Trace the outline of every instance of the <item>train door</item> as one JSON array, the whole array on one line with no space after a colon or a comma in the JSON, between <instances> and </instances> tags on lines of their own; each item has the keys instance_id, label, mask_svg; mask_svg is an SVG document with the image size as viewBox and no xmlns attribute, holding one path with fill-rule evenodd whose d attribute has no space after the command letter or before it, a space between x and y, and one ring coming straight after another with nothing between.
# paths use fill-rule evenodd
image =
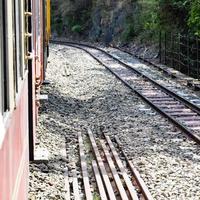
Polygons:
<instances>
[{"instance_id":1,"label":"train door","mask_svg":"<svg viewBox=\"0 0 200 200\"><path fill-rule=\"evenodd\" d=\"M38 112L39 106L39 99L40 87L42 83L43 79L43 17L43 0L36 0L32 1L32 9L31 8L27 8L27 9L32 10L32 26L31 30L33 35L32 36L32 51L33 57L32 64L30 64L29 75L29 106L29 112L30 118L29 116L30 136L30 160L34 160L35 142L36 135L35 134L35 128L37 121ZM26 0L27 2L31 2L31 0Z\"/></svg>"},{"instance_id":2,"label":"train door","mask_svg":"<svg viewBox=\"0 0 200 200\"><path fill-rule=\"evenodd\" d=\"M6 96L7 91L5 81L6 83L5 75L6 77L6 69L4 61L4 48L5 30L4 22L3 15L4 17L3 3L4 2L0 1L0 148L3 141L5 131L3 119L4 118L4 114L7 109L7 94ZM0 171L0 176L1 174L1 169Z\"/></svg>"},{"instance_id":3,"label":"train door","mask_svg":"<svg viewBox=\"0 0 200 200\"><path fill-rule=\"evenodd\" d=\"M4 63L4 50L3 52L4 47L4 43L5 31L4 26L3 11L4 13L3 7L3 3L4 2L0 1L0 133L3 127L3 113L5 112L6 108L6 102L7 102L5 93L6 93L5 83L5 79L6 69Z\"/></svg>"},{"instance_id":4,"label":"train door","mask_svg":"<svg viewBox=\"0 0 200 200\"><path fill-rule=\"evenodd\" d=\"M29 158L30 160L34 160L34 150L35 138L36 114L35 103L36 99L35 94L35 64L36 60L35 43L35 28L36 30L35 23L35 11L34 13L35 7L35 2L39 2L34 0L25 0L25 30L26 34L31 36L33 37L26 37L25 46L26 46L25 50L26 54L26 65L28 69L29 73L28 74L28 89L29 115Z\"/></svg>"}]
</instances>

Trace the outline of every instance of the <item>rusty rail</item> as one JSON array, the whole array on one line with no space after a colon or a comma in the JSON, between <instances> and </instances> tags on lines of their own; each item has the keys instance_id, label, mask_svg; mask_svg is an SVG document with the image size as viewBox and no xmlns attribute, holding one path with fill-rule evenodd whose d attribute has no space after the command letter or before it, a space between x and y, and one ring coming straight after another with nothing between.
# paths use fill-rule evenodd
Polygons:
<instances>
[{"instance_id":1,"label":"rusty rail","mask_svg":"<svg viewBox=\"0 0 200 200\"><path fill-rule=\"evenodd\" d=\"M92 163L92 165L96 181L100 195L102 200L106 200L109 198L107 198L105 190L101 177L97 164L95 160L93 160Z\"/></svg>"},{"instance_id":2,"label":"rusty rail","mask_svg":"<svg viewBox=\"0 0 200 200\"><path fill-rule=\"evenodd\" d=\"M109 197L109 199L116 200L116 197L112 186L107 172L103 162L102 158L100 154L95 140L91 130L89 129L88 128L88 133L91 143L96 159L100 170L103 181L106 187L106 190Z\"/></svg>"},{"instance_id":3,"label":"rusty rail","mask_svg":"<svg viewBox=\"0 0 200 200\"><path fill-rule=\"evenodd\" d=\"M88 200L93 200L93 199L92 195L89 181L89 177L87 169L87 165L85 156L84 147L82 136L80 132L78 134L79 145L79 149L80 157L82 172L83 178L84 187L86 198Z\"/></svg>"},{"instance_id":4,"label":"rusty rail","mask_svg":"<svg viewBox=\"0 0 200 200\"><path fill-rule=\"evenodd\" d=\"M133 168L128 169L123 165L121 160L114 145L111 140L110 137L105 135L103 139L96 139L92 133L91 129L88 129L88 133L94 154L96 158L96 161L92 161L92 165L99 192L101 199L114 199L130 200L128 199L135 200L144 199L149 200L153 200L153 198L148 190L148 189L144 182L140 176L139 173L133 165L133 164L129 165ZM107 184L109 188L114 194L112 197L108 192ZM126 156L127 162L127 166L131 162ZM134 169L131 179L130 177L130 173L128 173ZM134 183L130 180L135 179ZM143 193L141 197L140 191ZM115 184L112 183L114 179ZM98 141L99 145L96 145ZM106 181L104 180L106 176ZM103 167L103 172L102 169L102 165ZM133 184L137 183L137 185ZM139 192L138 190L139 187Z\"/></svg>"},{"instance_id":5,"label":"rusty rail","mask_svg":"<svg viewBox=\"0 0 200 200\"><path fill-rule=\"evenodd\" d=\"M153 200L153 199L146 185L140 176L139 173L133 165L130 160L128 160L126 156L122 157L126 159L126 164L123 164L121 159L118 153L121 152L121 146L118 148L115 147L109 136L105 135L101 135L105 138L96 138L92 132L91 128L88 128L87 132L84 136L78 132L79 159L80 157L80 168L78 168L79 164L74 164L70 172L66 167L64 171L65 190L65 194L64 199L67 200L73 199L78 200L83 199L89 200L93 200L96 195L103 200L115 200L113 199L122 200ZM85 146L92 148L85 152ZM77 175L77 171L80 169L81 176Z\"/></svg>"}]
</instances>

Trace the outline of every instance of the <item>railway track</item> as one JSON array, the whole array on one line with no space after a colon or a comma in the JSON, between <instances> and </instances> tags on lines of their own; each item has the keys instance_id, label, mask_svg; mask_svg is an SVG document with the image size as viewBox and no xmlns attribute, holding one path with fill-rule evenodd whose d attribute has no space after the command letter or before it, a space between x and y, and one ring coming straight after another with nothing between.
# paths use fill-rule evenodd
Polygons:
<instances>
[{"instance_id":1,"label":"railway track","mask_svg":"<svg viewBox=\"0 0 200 200\"><path fill-rule=\"evenodd\" d=\"M135 68L143 74L147 75L148 76L152 78L150 79L156 80L156 82L160 84L174 93L179 95L179 96L183 97L190 102L191 102L200 108L200 100L199 95L195 92L191 91L191 89L194 90L194 88L188 85L187 84L189 80L189 77L183 78L178 78L174 79L168 75L167 74L167 77L165 73L160 71L160 70L150 66L150 65L147 61L146 63L140 60L135 56L134 55L134 58L132 54L127 54L127 52L115 47L105 48L106 52L107 51L115 57L130 65L134 68ZM191 79L194 81L193 77Z\"/></svg>"},{"instance_id":2,"label":"railway track","mask_svg":"<svg viewBox=\"0 0 200 200\"><path fill-rule=\"evenodd\" d=\"M70 42L56 41L52 41L52 43L67 45L73 47L80 49L86 52L115 75L119 79L127 86L140 96L144 100L156 110L166 117L177 126L185 133L191 138L199 144L200 144L200 107L191 102L167 88L158 83L157 81L142 73L136 69L115 57L104 50L100 48L84 44L79 44Z\"/></svg>"},{"instance_id":3,"label":"railway track","mask_svg":"<svg viewBox=\"0 0 200 200\"><path fill-rule=\"evenodd\" d=\"M176 78L179 81L185 83L183 84L191 88L196 91L199 90L200 90L200 82L196 79L190 77L172 68L167 67L161 64L153 63L155 62L150 61L150 59L145 58L142 56L137 55L133 53L132 53L125 48L121 48L116 46L115 47L111 47L113 48L128 54L129 55L133 57L150 66L152 66L156 69L163 72L164 73L172 77L172 78Z\"/></svg>"},{"instance_id":4,"label":"railway track","mask_svg":"<svg viewBox=\"0 0 200 200\"><path fill-rule=\"evenodd\" d=\"M87 130L87 135L78 134L79 154L81 170L82 178L82 191L79 186L80 181L77 176L76 166L74 170L73 169L72 177L67 176L65 181L67 194L65 199L69 200L72 196L76 200L85 198L82 195L84 194L86 200L100 199L105 200L141 200L154 200L139 173L135 168L132 162L127 157L121 148L117 138L115 144L111 140L109 136L104 135L104 137L100 138L96 138L90 129ZM72 189L70 186L69 179L72 178Z\"/></svg>"}]
</instances>

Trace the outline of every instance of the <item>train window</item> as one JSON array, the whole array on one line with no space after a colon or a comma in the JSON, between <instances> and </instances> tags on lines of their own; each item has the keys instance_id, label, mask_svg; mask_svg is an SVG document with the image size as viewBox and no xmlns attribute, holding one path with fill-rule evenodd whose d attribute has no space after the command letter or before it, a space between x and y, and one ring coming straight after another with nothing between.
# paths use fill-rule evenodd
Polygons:
<instances>
[{"instance_id":1,"label":"train window","mask_svg":"<svg viewBox=\"0 0 200 200\"><path fill-rule=\"evenodd\" d=\"M3 85L3 73L4 75L3 68L3 43L2 32L3 28L2 25L3 21L2 16L2 2L0 2L0 32L1 30L0 37L0 114L2 114L4 109L3 110L4 98L3 91L4 93L3 87L4 83Z\"/></svg>"},{"instance_id":2,"label":"train window","mask_svg":"<svg viewBox=\"0 0 200 200\"><path fill-rule=\"evenodd\" d=\"M17 68L16 72L16 76L21 78L22 80L23 76L23 57L23 49L22 42L23 44L22 37L22 19L21 4L22 2L18 0L14 0L14 4L15 22L15 26L14 28L15 32L15 36L16 54L16 68Z\"/></svg>"},{"instance_id":3,"label":"train window","mask_svg":"<svg viewBox=\"0 0 200 200\"><path fill-rule=\"evenodd\" d=\"M27 39L26 37L26 47L25 52L26 50L26 55L30 55L32 51L32 37L28 37ZM32 19L29 15L29 17L26 17L26 26L25 24L26 29L25 32L28 33L32 33ZM31 1L33 0L26 0L25 3L25 11L31 13L32 11L31 5L32 5ZM32 66L32 60L28 60L26 64L27 64L26 67L27 70L28 66ZM37 1L36 0L34 4L37 4L35 3L39 1ZM36 7L37 9L37 6Z\"/></svg>"},{"instance_id":4,"label":"train window","mask_svg":"<svg viewBox=\"0 0 200 200\"><path fill-rule=\"evenodd\" d=\"M13 66L14 78L14 82L15 92L18 92L18 66L19 68L18 63L18 56L17 58L18 51L16 43L17 43L17 18L16 16L18 12L16 12L16 7L15 0L13 0L12 13L13 22L12 26L14 35L13 44Z\"/></svg>"},{"instance_id":5,"label":"train window","mask_svg":"<svg viewBox=\"0 0 200 200\"><path fill-rule=\"evenodd\" d=\"M40 55L40 47L41 43L37 40L39 40L41 35L40 30L41 21L39 20L41 20L40 17L40 11L41 13L40 8L40 2L38 1L36 1L36 24L37 36L36 41L37 39L36 45L36 49L37 55Z\"/></svg>"},{"instance_id":6,"label":"train window","mask_svg":"<svg viewBox=\"0 0 200 200\"><path fill-rule=\"evenodd\" d=\"M13 11L12 9L13 25L14 36L13 43L13 64L14 78L14 82L15 92L18 92L19 79L20 75L19 70L20 72L19 66L20 68L20 49L19 42L20 44L19 38L20 40L19 26L20 28L19 19L19 14L18 5L17 5L15 0L13 0Z\"/></svg>"},{"instance_id":7,"label":"train window","mask_svg":"<svg viewBox=\"0 0 200 200\"><path fill-rule=\"evenodd\" d=\"M4 10L4 1L1 1L0 4L0 112L1 114L8 110L8 96L7 91L8 93L7 86L7 71L5 59L5 42L4 44L5 38L5 27Z\"/></svg>"},{"instance_id":8,"label":"train window","mask_svg":"<svg viewBox=\"0 0 200 200\"><path fill-rule=\"evenodd\" d=\"M24 58L23 50L22 27L22 17L21 7L22 1L17 0L13 0L13 29L14 33L13 48L13 62L14 78L14 82L15 92L17 92L18 93L20 82L23 78L24 70L23 66L24 66L23 60Z\"/></svg>"}]
</instances>

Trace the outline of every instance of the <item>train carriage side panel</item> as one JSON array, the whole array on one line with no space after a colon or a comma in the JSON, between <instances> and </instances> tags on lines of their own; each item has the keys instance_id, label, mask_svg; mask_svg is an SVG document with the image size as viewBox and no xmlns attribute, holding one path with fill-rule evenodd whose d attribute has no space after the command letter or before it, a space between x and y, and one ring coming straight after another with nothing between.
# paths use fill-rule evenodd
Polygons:
<instances>
[{"instance_id":1,"label":"train carriage side panel","mask_svg":"<svg viewBox=\"0 0 200 200\"><path fill-rule=\"evenodd\" d=\"M27 88L28 90L27 76L24 81L24 87L21 92L23 94L17 103L17 108L12 112L9 120L6 126L10 127L6 129L5 136L2 144L0 150L0 170L1 174L0 187L0 199L15 199L26 200L28 191L28 162L29 158L28 153L28 109ZM20 193L20 189L26 192L24 193Z\"/></svg>"},{"instance_id":2,"label":"train carriage side panel","mask_svg":"<svg viewBox=\"0 0 200 200\"><path fill-rule=\"evenodd\" d=\"M44 39L43 28L43 1L34 1L34 19L35 33L34 31L35 37L34 35L35 41L34 40L35 46L35 63L36 81L36 99L38 94L39 96L40 91L40 87L43 81L43 61L44 63L43 54L43 43ZM37 102L37 99L36 100Z\"/></svg>"},{"instance_id":3,"label":"train carriage side panel","mask_svg":"<svg viewBox=\"0 0 200 200\"><path fill-rule=\"evenodd\" d=\"M30 72L29 79L29 98L30 106L29 104L30 110L29 117L30 122L29 122L32 127L32 129L30 135L30 160L34 160L35 142L36 138L35 125L37 124L38 112L40 104L39 100L40 90L42 84L44 79L44 47L43 49L44 41L44 33L43 31L44 27L43 14L44 4L43 0L39 1L38 0L36 1L32 1L32 29L31 27L32 33L32 45L33 53L32 51L33 56L32 65L30 65L29 74Z\"/></svg>"},{"instance_id":4,"label":"train carriage side panel","mask_svg":"<svg viewBox=\"0 0 200 200\"><path fill-rule=\"evenodd\" d=\"M0 47L1 57L0 67L1 71L0 78L1 87L0 102L1 106L0 109L0 177L1 175L0 184L0 199L26 200L28 197L28 127L28 73L25 66L24 57L24 7L24 0L4 0L0 2L0 12L4 14L1 17L0 29L1 33L1 43Z\"/></svg>"}]
</instances>

